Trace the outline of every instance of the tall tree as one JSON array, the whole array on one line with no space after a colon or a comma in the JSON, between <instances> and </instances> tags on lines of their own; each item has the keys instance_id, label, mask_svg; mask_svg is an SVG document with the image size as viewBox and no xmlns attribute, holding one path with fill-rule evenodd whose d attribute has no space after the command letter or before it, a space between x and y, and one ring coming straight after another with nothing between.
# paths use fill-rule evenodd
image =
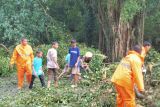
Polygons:
<instances>
[{"instance_id":1,"label":"tall tree","mask_svg":"<svg viewBox=\"0 0 160 107\"><path fill-rule=\"evenodd\" d=\"M146 0L146 8L147 6L146 11L145 26L144 33L145 31L144 35L144 39L149 41L152 42L152 46L157 50L160 52L160 35L159 37L160 33L159 31L160 25L160 1L158 0Z\"/></svg>"},{"instance_id":2,"label":"tall tree","mask_svg":"<svg viewBox=\"0 0 160 107\"><path fill-rule=\"evenodd\" d=\"M106 53L109 59L109 61L116 61L120 58L127 54L128 50L131 49L132 46L136 44L141 44L143 40L144 24L144 11L145 1L139 0L96 0L98 1L94 2L97 7L97 16L99 23L99 49Z\"/></svg>"}]
</instances>

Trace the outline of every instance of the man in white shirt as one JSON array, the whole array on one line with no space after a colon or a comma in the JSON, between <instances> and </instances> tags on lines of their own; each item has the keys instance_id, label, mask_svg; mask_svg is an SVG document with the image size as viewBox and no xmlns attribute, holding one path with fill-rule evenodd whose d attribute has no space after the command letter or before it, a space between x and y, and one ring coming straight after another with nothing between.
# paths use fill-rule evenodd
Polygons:
<instances>
[{"instance_id":1,"label":"man in white shirt","mask_svg":"<svg viewBox=\"0 0 160 107\"><path fill-rule=\"evenodd\" d=\"M57 50L56 50L58 47L58 42L53 42L52 44L52 48L49 49L47 55L47 61L48 75L48 85L47 86L49 89L52 78L53 75L54 77L54 86L57 87L58 87L57 75L56 71L57 73L57 69L59 69L59 66L57 62Z\"/></svg>"}]
</instances>

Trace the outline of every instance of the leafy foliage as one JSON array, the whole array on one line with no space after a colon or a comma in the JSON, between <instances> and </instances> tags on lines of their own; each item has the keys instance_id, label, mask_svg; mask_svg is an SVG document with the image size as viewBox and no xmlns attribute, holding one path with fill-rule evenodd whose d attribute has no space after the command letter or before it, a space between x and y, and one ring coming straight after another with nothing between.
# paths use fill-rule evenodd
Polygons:
<instances>
[{"instance_id":1,"label":"leafy foliage","mask_svg":"<svg viewBox=\"0 0 160 107\"><path fill-rule=\"evenodd\" d=\"M155 49L151 49L147 55L146 60L146 62L156 63L160 62L160 53L158 53Z\"/></svg>"},{"instance_id":2,"label":"leafy foliage","mask_svg":"<svg viewBox=\"0 0 160 107\"><path fill-rule=\"evenodd\" d=\"M102 54L101 53L101 52L93 48L90 48L83 44L78 44L79 49L80 47L80 52L82 56L86 54L85 53L89 51L93 53L93 57L91 62L90 65L92 71L96 72L100 71L100 70L103 65L103 61L105 58L106 57ZM58 55L58 62L60 65L62 69L66 63L65 62L65 57L68 53L69 47L70 47L70 43L66 43L62 41L60 41L59 44L59 48L57 49ZM35 51L39 49L42 50L43 54L44 54L43 57L44 55L43 60L43 64L46 64L46 57L48 49L52 48L51 47L51 45L40 45L38 46L34 49Z\"/></svg>"},{"instance_id":3,"label":"leafy foliage","mask_svg":"<svg viewBox=\"0 0 160 107\"><path fill-rule=\"evenodd\" d=\"M59 26L60 24L51 17L46 11L45 7L42 5L41 0L29 0L25 1L13 0L12 1L8 0L1 0L0 13L1 14L0 21L1 22L0 27L1 40L0 41L4 43L6 45L11 45L18 42L21 37L27 37L31 43L35 44L46 43L50 42L52 39L50 38L59 39L65 35L69 35L63 32L63 26Z\"/></svg>"},{"instance_id":4,"label":"leafy foliage","mask_svg":"<svg viewBox=\"0 0 160 107\"><path fill-rule=\"evenodd\" d=\"M105 56L95 49L86 47L86 45L82 44L78 44L81 50L81 55L83 55L88 51L92 52L94 56L91 62L90 68L91 66L92 73L88 73L83 75L84 80L81 81L78 88L76 89L71 88L70 85L71 85L69 80L63 79L59 81L59 88L55 89L52 87L50 90L41 88L39 82L37 86L36 80L35 83L35 87L32 91L28 92L28 90L22 90L21 92L17 93L13 101L13 97L8 96L3 99L1 99L0 104L0 106L9 106L13 105L18 107L19 106L56 106L54 107L65 106L74 107L78 105L78 106L83 107L89 106L93 107L98 106L111 106L115 105L114 100L114 98L115 94L110 94L110 90L109 92L107 91L106 93L106 88L112 90L112 85L109 83L101 82L102 72L100 72L101 68L103 65L103 61L105 57ZM58 62L60 63L61 67L63 67L65 63L64 59L65 55L68 53L68 48L70 45L69 43L65 43L61 41L59 43L58 54L59 52L58 57L59 57ZM44 55L43 61L46 63L46 56L48 49L52 46L48 45L40 45L36 47L34 47L34 52L39 49L43 51ZM8 56L6 61L4 62L6 65L8 67L9 60ZM7 75L8 73L8 69L3 68L4 70L2 71L7 71ZM3 57L1 61L5 61ZM4 72L2 76L6 74ZM88 76L89 78L86 77Z\"/></svg>"},{"instance_id":5,"label":"leafy foliage","mask_svg":"<svg viewBox=\"0 0 160 107\"><path fill-rule=\"evenodd\" d=\"M152 80L159 80L160 76L160 66L159 68L160 64L160 53L158 53L155 49L151 49L151 51L149 51L149 52L146 59L146 63L152 64L153 66L152 67L151 76Z\"/></svg>"},{"instance_id":6,"label":"leafy foliage","mask_svg":"<svg viewBox=\"0 0 160 107\"><path fill-rule=\"evenodd\" d=\"M14 73L12 72L15 72L15 69L11 69L9 68L9 64L10 58L9 53L7 53L4 49L0 48L0 77L4 77L9 76Z\"/></svg>"},{"instance_id":7,"label":"leafy foliage","mask_svg":"<svg viewBox=\"0 0 160 107\"><path fill-rule=\"evenodd\" d=\"M52 88L50 90L41 88L40 87L36 88L35 88L31 91L27 93L25 92L29 90L27 90L19 92L14 98L9 97L2 100L0 104L0 106L10 106L14 105L15 107L24 106L38 106L42 107L47 106L62 107L66 106L67 107L84 107L88 106L92 107L107 106L115 106L114 99L113 99L115 95L113 94L109 94L109 92L105 90L107 89L105 88L113 90L111 84L105 83L101 83L97 84L97 83L91 85L87 87L82 84L80 84L79 88L75 89L71 88L68 82L69 81L63 80L64 81L60 83L61 85L60 87L56 89ZM97 86L95 89L95 85ZM17 100L12 100L15 99Z\"/></svg>"},{"instance_id":8,"label":"leafy foliage","mask_svg":"<svg viewBox=\"0 0 160 107\"><path fill-rule=\"evenodd\" d=\"M153 46L154 46L154 48L160 52L160 48L159 47L160 43L159 34L160 36L159 29L160 25L159 27L160 19L159 21L160 13L160 1L158 0L146 0L146 16L145 20L144 33L144 39L151 41Z\"/></svg>"},{"instance_id":9,"label":"leafy foliage","mask_svg":"<svg viewBox=\"0 0 160 107\"><path fill-rule=\"evenodd\" d=\"M81 42L85 42L89 46L98 48L98 38L99 34L100 24L98 20L97 15L98 10L97 5L100 2L102 2L104 10L104 14L108 13L107 6L110 2L107 0L101 0L103 1L95 0L90 1L82 0L29 0L25 1L13 0L12 1L8 0L0 0L0 15L1 13L0 20L0 35L1 37L0 42L6 45L10 46L19 42L19 39L24 36L28 38L30 42L34 45L47 44L54 40L65 40L66 38L71 36ZM155 41L159 34L158 32L159 24L158 15L159 17L159 1L157 0L151 1L153 0L146 0L144 4L144 0L122 0L122 5L120 9L120 13L121 19L125 21L129 21L133 19L137 12L141 14L141 10L146 9L145 28L145 39ZM115 4L116 0L113 0L113 4L118 5ZM106 26L110 26L108 22ZM155 46L157 45L157 41L154 45ZM156 49L160 49L157 46ZM109 33L110 31L105 30ZM104 19L108 20L107 18Z\"/></svg>"},{"instance_id":10,"label":"leafy foliage","mask_svg":"<svg viewBox=\"0 0 160 107\"><path fill-rule=\"evenodd\" d=\"M8 57L0 56L0 64L1 62L0 69L0 77L5 77L9 76L13 74L14 71L15 73L15 69L11 69L9 68L9 64L10 58Z\"/></svg>"},{"instance_id":11,"label":"leafy foliage","mask_svg":"<svg viewBox=\"0 0 160 107\"><path fill-rule=\"evenodd\" d=\"M138 11L139 13L142 8L142 5L141 4L142 0L125 0L124 3L124 5L121 10L121 16L122 20L127 21L129 21L133 19L133 18L137 13Z\"/></svg>"},{"instance_id":12,"label":"leafy foliage","mask_svg":"<svg viewBox=\"0 0 160 107\"><path fill-rule=\"evenodd\" d=\"M102 62L106 57L99 51L93 48L90 48L86 46L94 47L98 47L100 28L100 24L97 17L98 11L98 4L103 4L101 14L106 15L109 13L107 5L110 4L110 0L0 0L0 38L1 36L0 42L4 44L13 48L14 45L18 43L21 37L27 37L29 41L34 47L35 51L39 49L43 51L44 55L43 60L43 64L46 64L46 58L47 50L51 47L49 43L54 40L59 41L60 46L58 50L58 61L62 69L65 64L64 58L68 52L69 43L71 38L75 38L81 42L85 42L85 44L78 44L81 50L81 54L84 55L87 51L91 51L94 55L90 65L92 72L83 75L84 78L79 85L78 89L72 89L68 80L64 80L60 81L60 87L57 89L51 88L51 90L46 89L42 89L39 87L35 88L34 90L29 92L25 90L17 93L14 97L12 96L6 96L6 98L0 100L0 106L35 106L63 106L70 107L74 106L87 107L104 107L109 106L113 107L115 105L114 101L115 95L112 89L112 85L108 81L107 83L103 81L103 76L109 80L117 65L118 64L112 64L106 65ZM160 14L159 12L160 8L159 4L160 4L159 0L145 0L145 4L143 0L121 0L120 16L121 20L128 22L132 20L137 13L142 14L141 10L145 9L146 13L145 24L145 39L152 41L154 46L159 49L158 41L159 35L159 25L160 21L159 18ZM9 56L4 50L0 50L0 77L9 76L14 72L9 69ZM149 62L156 63L160 62L160 56L158 52L154 50L151 50L147 57L146 61ZM160 69L158 65L153 70L152 79L160 79ZM106 23L107 35L111 32L108 28L110 23ZM116 0L112 0L113 4L116 5ZM111 41L106 40L109 45L113 45L109 42ZM104 18L106 20L110 19ZM159 105L159 102L156 103Z\"/></svg>"}]
</instances>

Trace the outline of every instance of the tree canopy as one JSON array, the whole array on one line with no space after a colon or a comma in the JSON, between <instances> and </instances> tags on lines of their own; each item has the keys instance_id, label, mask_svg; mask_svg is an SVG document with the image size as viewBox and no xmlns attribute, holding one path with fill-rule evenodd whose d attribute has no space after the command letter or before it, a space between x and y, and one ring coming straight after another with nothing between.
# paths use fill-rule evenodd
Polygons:
<instances>
[{"instance_id":1,"label":"tree canopy","mask_svg":"<svg viewBox=\"0 0 160 107\"><path fill-rule=\"evenodd\" d=\"M65 40L69 37L70 38L76 38L80 42L86 43L89 46L97 48L110 57L109 61L115 61L126 54L126 53L134 44L141 43L145 40L152 42L154 47L159 50L158 46L160 42L159 33L159 15L160 4L159 0L96 0L20 0L0 0L0 35L1 37L0 42L8 46L18 43L20 38L26 36L31 42L31 43L36 45L41 44L47 44L54 40Z\"/></svg>"}]
</instances>

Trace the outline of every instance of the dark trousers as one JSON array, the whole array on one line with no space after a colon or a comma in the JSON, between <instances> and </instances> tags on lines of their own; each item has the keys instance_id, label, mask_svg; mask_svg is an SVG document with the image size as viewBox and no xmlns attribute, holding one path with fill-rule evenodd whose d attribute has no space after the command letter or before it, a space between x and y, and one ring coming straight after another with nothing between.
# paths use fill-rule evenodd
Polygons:
<instances>
[{"instance_id":1,"label":"dark trousers","mask_svg":"<svg viewBox=\"0 0 160 107\"><path fill-rule=\"evenodd\" d=\"M40 75L37 77L39 77L42 87L45 87L44 75ZM36 77L37 76L32 75L32 79L30 85L29 84L29 89L32 89L33 88L33 84Z\"/></svg>"}]
</instances>

